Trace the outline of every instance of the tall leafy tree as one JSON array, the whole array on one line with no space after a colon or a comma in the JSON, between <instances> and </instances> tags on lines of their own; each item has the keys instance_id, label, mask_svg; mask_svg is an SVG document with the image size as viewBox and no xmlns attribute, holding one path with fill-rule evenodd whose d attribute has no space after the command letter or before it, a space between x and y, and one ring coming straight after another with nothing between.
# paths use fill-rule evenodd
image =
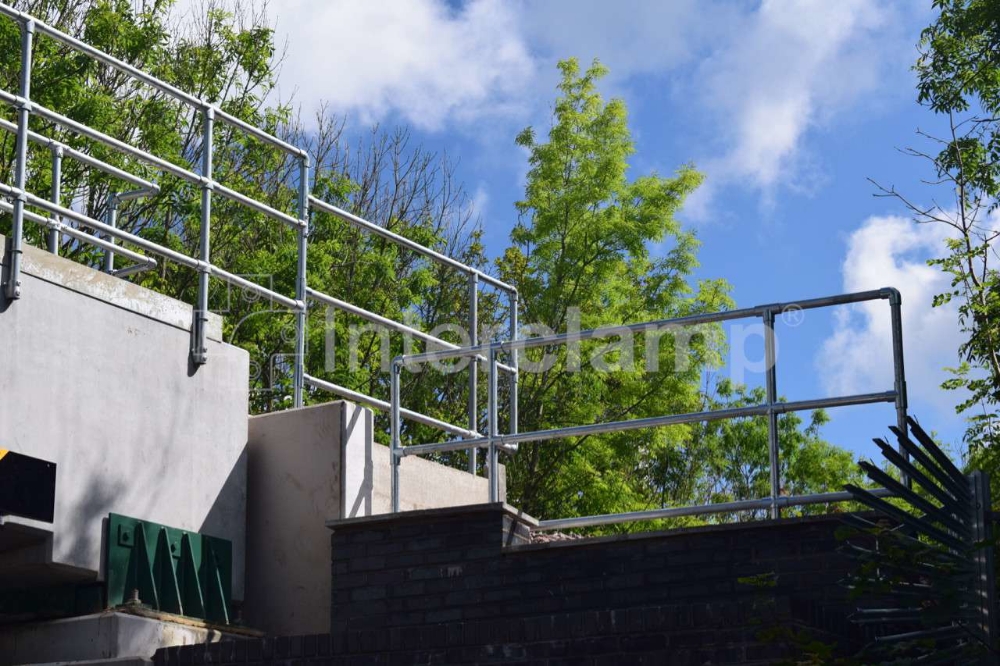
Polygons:
<instances>
[{"instance_id":1,"label":"tall leafy tree","mask_svg":"<svg viewBox=\"0 0 1000 666\"><path fill-rule=\"evenodd\" d=\"M933 173L931 205L920 205L893 188L882 187L883 193L900 199L909 208L917 222L943 225L949 234L939 257L930 262L950 276L950 288L933 299L935 307L956 301L964 337L959 346L961 362L943 387L964 391L957 410L968 418L966 441L971 455L978 463L997 468L1000 461L995 452L1000 401L1000 274L998 270L997 240L1000 235L1000 219L996 214L1000 193L1000 5L990 0L935 0L934 6L939 12L935 22L923 31L919 45L920 55L915 67L918 77L918 102L945 120L946 131L939 136L921 132L930 148L906 150L909 154L927 160Z\"/></svg>"},{"instance_id":2,"label":"tall leafy tree","mask_svg":"<svg viewBox=\"0 0 1000 666\"><path fill-rule=\"evenodd\" d=\"M247 0L201 2L182 15L172 15L173 0L16 0L14 6L251 123L309 149L315 166L313 194L406 236L480 265L484 262L468 198L447 158L416 146L405 129L376 129L355 139L344 134L344 122L320 107L308 124L287 105L268 105L279 63L273 32L258 5ZM32 97L36 102L196 172L202 154L200 115L165 95L39 34L33 49ZM312 216L309 259L310 286L393 318L413 311L415 326L433 327L466 289L458 277L326 214ZM209 308L225 315L225 339L250 351L253 377L251 408L258 412L288 405L293 318L280 308L213 280ZM200 196L197 188L33 115L32 129L160 184L160 196L123 203L118 220L119 227L197 257L200 231ZM213 264L289 295L294 294L296 239L293 230L218 195L214 198L211 240ZM296 213L297 163L222 123L215 124L215 177L227 186L288 213ZM309 371L357 390L385 398L386 376L379 367L381 336L362 335L356 372L349 371L348 328L362 322L345 314L333 319L338 344L332 365L324 350L327 323L323 307L310 311ZM63 200L98 221L107 215L109 194L129 187L67 158L63 168ZM128 279L193 304L198 280L194 272L162 260L158 269ZM19 31L16 22L0 17L0 88L16 92L20 65ZM416 409L444 413L456 383L409 377L408 393ZM28 190L46 196L51 188L48 150L30 145ZM103 251L63 238L60 254L99 268ZM14 156L14 135L0 131L0 174L11 174ZM30 222L25 227L27 242L44 246L46 232ZM0 105L0 117L14 120L14 109ZM389 354L402 352L401 340L394 335ZM9 229L10 216L0 214L0 233ZM313 393L308 400L326 401L330 395Z\"/></svg>"},{"instance_id":3,"label":"tall leafy tree","mask_svg":"<svg viewBox=\"0 0 1000 666\"><path fill-rule=\"evenodd\" d=\"M516 138L529 153L529 169L524 198L516 204L520 219L511 234L512 245L498 263L503 276L517 285L522 296L522 321L544 325L532 332L584 329L671 318L731 308L728 283L720 279L694 280L699 241L675 218L685 199L703 179L691 166L681 166L673 176L629 174L629 159L635 153L622 100L603 100L596 87L606 70L597 60L584 71L574 59L559 63L562 78L545 142L529 127ZM508 460L507 489L512 502L534 515L552 517L617 512L767 496L769 490L766 422L760 418L735 422L678 426L526 444ZM521 373L519 427L525 431L763 403L762 392L720 381L712 395L700 387L706 371L720 364L724 343L720 327L703 325L685 334L623 336L526 353L539 371ZM826 415L817 411L807 426L796 414L781 417L783 493L835 490L852 477L850 454L827 443L818 436Z\"/></svg>"},{"instance_id":4,"label":"tall leafy tree","mask_svg":"<svg viewBox=\"0 0 1000 666\"><path fill-rule=\"evenodd\" d=\"M529 151L530 169L523 199L517 203L519 221L511 235L512 244L500 262L501 274L520 288L523 320L563 332L576 312L581 329L680 316L730 306L727 284L721 280L691 281L698 243L693 233L683 230L674 215L703 177L686 165L671 178L652 174L629 179L628 161L634 150L624 103L618 99L603 101L596 84L607 71L598 61L583 72L575 59L559 63L562 78L547 141L540 141L533 129L525 129L516 141ZM666 336L655 353L660 369L647 375L639 339L631 353L638 363L614 372L601 372L588 362L607 342L583 344L578 360L567 347L543 350L556 360L548 370L523 374L520 391L520 428L530 430L695 410L699 400L699 372L719 359L720 340L715 329L707 329L691 343L687 367L675 369L673 340ZM668 428L525 445L509 462L508 493L519 506L536 515L555 516L607 511L625 511L647 506L657 483L649 474L648 461L677 445L686 428ZM613 366L621 362L623 351L612 351L607 359Z\"/></svg>"}]
</instances>

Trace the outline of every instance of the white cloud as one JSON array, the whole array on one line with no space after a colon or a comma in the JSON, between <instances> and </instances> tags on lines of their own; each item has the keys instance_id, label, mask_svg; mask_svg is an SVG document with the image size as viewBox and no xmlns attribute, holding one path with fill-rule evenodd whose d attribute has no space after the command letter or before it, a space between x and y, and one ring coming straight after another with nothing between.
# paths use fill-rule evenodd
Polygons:
<instances>
[{"instance_id":1,"label":"white cloud","mask_svg":"<svg viewBox=\"0 0 1000 666\"><path fill-rule=\"evenodd\" d=\"M376 121L392 111L400 114L405 121L421 129L437 130L452 122L463 122L516 112L523 102L520 92L524 80L533 77L534 65L516 25L516 16L511 6L499 0L474 0L454 10L439 0L408 0L404 2L353 2L346 0L284 0L269 5L279 43L287 36L287 50L280 77L279 95L283 99L293 98L308 111L327 101L331 111L365 122Z\"/></svg>"},{"instance_id":2,"label":"white cloud","mask_svg":"<svg viewBox=\"0 0 1000 666\"><path fill-rule=\"evenodd\" d=\"M906 69L913 56L913 35L899 28L899 12L890 5L858 0L827 2L820 0L764 0L757 10L744 16L740 27L701 64L691 82L692 95L714 120L717 131L715 150L702 162L711 179L721 183L736 183L759 190L768 203L779 185L806 190L822 179L822 162L811 160L805 145L809 131L827 125L837 114L849 109L855 114L866 96L891 94L890 74L907 86ZM708 214L707 206L703 203L699 215Z\"/></svg>"},{"instance_id":3,"label":"white cloud","mask_svg":"<svg viewBox=\"0 0 1000 666\"><path fill-rule=\"evenodd\" d=\"M955 303L935 308L930 305L934 295L948 290L950 279L937 268L926 265L926 260L941 255L947 230L943 225L929 224L918 225L900 216L870 217L850 236L843 266L843 289L850 292L894 286L901 291L905 366L909 398L938 410L938 417L952 415L958 395L939 389L947 374L942 368L958 364L957 350L961 337ZM890 390L893 382L889 308L885 301L873 301L837 309L834 332L824 343L816 363L827 394L849 394Z\"/></svg>"},{"instance_id":4,"label":"white cloud","mask_svg":"<svg viewBox=\"0 0 1000 666\"><path fill-rule=\"evenodd\" d=\"M509 138L526 123L545 130L557 78L555 60L577 55L585 65L596 56L612 69L603 91L639 104L660 98L650 93L658 87L672 91L676 104L687 105L694 113L662 120L681 133L704 136L702 154L691 155L709 175L711 187L703 190L686 215L695 220L710 217L717 194L734 185L760 191L768 202L780 186L806 192L823 181L824 160L807 149L810 134L859 113L887 95L912 93L907 69L912 61L916 26L926 19L926 9L903 0L875 4L867 0L763 0L758 5L690 0L668 2L581 0L515 1L477 0L455 3L444 0L274 0L267 6L280 44L288 43L277 92L280 99L295 98L307 116L325 100L330 110L363 124L392 117L424 130L474 132L496 160L509 160L515 153ZM205 0L179 0L182 7Z\"/></svg>"}]
</instances>

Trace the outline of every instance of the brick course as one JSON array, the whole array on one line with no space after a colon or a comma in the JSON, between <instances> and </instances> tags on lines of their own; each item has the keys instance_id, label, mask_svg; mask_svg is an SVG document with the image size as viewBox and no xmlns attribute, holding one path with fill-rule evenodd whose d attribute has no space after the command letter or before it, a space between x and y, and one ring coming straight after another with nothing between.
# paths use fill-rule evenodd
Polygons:
<instances>
[{"instance_id":1,"label":"brick course","mask_svg":"<svg viewBox=\"0 0 1000 666\"><path fill-rule=\"evenodd\" d=\"M837 551L837 518L829 516L709 527L532 545L529 537L530 519L519 518L508 506L493 504L338 521L332 525L332 622L330 635L265 639L227 647L174 648L157 652L156 662L163 666L194 664L455 664L464 663L572 664L653 663L686 664L769 663L794 656L794 641L766 637L768 628L780 625L787 632L807 632L814 638L853 649L862 636L845 620L851 606L840 583L852 564Z\"/></svg>"}]
</instances>

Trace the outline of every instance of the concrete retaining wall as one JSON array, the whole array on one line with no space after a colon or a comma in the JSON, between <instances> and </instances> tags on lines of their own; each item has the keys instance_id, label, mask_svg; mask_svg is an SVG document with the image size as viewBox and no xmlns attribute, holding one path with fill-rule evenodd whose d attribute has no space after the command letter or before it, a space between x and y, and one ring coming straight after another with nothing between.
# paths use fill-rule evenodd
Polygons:
<instances>
[{"instance_id":1,"label":"concrete retaining wall","mask_svg":"<svg viewBox=\"0 0 1000 666\"><path fill-rule=\"evenodd\" d=\"M208 364L196 369L189 365L191 306L31 247L24 248L21 299L0 304L0 447L57 463L55 522L51 525L4 517L5 521L53 531L47 546L34 554L0 553L0 568L7 580L36 580L50 574L95 579L100 570L103 518L114 512L230 539L234 547L233 597L243 598L246 462L249 360L247 352L221 342L221 319L213 315L209 320Z\"/></svg>"},{"instance_id":2,"label":"concrete retaining wall","mask_svg":"<svg viewBox=\"0 0 1000 666\"><path fill-rule=\"evenodd\" d=\"M234 636L194 623L184 623L159 618L145 617L114 611L103 613L38 623L0 627L0 666L71 662L77 664L94 660L114 660L120 666L133 666L128 660L148 660L159 649L165 646L208 644L224 640L233 640Z\"/></svg>"},{"instance_id":3,"label":"concrete retaining wall","mask_svg":"<svg viewBox=\"0 0 1000 666\"><path fill-rule=\"evenodd\" d=\"M249 428L249 475L247 563L248 578L244 617L247 625L274 635L326 632L330 624L330 549L328 520L388 513L390 505L388 448L373 443L372 411L344 401L337 402L252 417ZM402 509L445 507L480 503L488 499L488 480L420 458L403 458L400 483Z\"/></svg>"}]
</instances>

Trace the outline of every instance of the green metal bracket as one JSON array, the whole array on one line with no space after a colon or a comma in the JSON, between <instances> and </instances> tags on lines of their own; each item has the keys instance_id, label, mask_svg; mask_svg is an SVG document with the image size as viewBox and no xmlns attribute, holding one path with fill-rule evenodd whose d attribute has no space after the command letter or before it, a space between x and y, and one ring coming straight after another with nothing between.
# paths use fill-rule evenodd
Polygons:
<instances>
[{"instance_id":1,"label":"green metal bracket","mask_svg":"<svg viewBox=\"0 0 1000 666\"><path fill-rule=\"evenodd\" d=\"M112 513L109 517L106 554L107 601L110 607L139 603L158 611L202 619L219 624L230 624L232 561L232 544L228 540L186 531Z\"/></svg>"}]
</instances>

